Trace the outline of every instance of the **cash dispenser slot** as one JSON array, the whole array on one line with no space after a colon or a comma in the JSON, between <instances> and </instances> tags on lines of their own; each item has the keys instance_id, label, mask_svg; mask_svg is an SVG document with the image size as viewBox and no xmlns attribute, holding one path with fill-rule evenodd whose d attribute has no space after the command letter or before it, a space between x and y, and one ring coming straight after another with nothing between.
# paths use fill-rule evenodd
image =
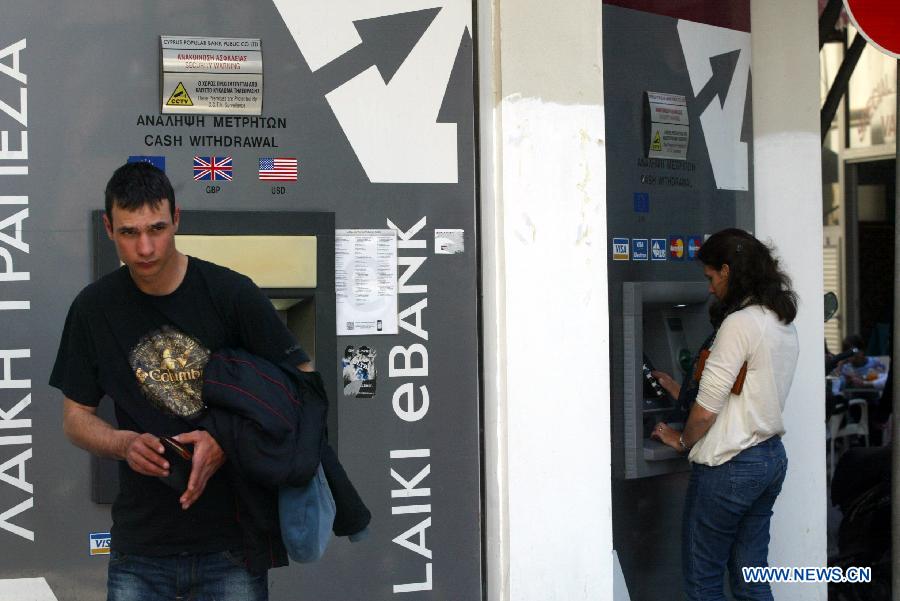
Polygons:
<instances>
[{"instance_id":1,"label":"cash dispenser slot","mask_svg":"<svg viewBox=\"0 0 900 601\"><path fill-rule=\"evenodd\" d=\"M686 408L664 390L650 373L653 369L667 372L679 383L690 370L693 357L712 330L708 315L708 284L704 282L623 282L623 328L624 378L623 411L625 478L638 478L685 470L688 466L683 455L650 437L654 425L661 421L681 430L687 417Z\"/></svg>"}]
</instances>

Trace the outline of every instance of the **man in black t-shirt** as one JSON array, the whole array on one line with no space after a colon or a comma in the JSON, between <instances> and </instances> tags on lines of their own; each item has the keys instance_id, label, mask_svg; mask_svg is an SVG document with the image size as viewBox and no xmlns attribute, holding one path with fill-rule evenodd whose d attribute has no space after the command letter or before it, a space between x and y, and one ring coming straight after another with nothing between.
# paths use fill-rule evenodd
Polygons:
<instances>
[{"instance_id":1,"label":"man in black t-shirt","mask_svg":"<svg viewBox=\"0 0 900 601\"><path fill-rule=\"evenodd\" d=\"M234 494L227 485L225 456L215 438L191 423L204 410L200 394L203 370L210 353L225 347L239 347L277 363L288 360L302 370L311 371L310 360L281 321L269 301L249 279L230 270L180 253L174 242L180 219L172 187L165 173L146 163L131 163L118 168L106 187L104 224L124 266L81 290L69 310L50 384L63 392L64 431L74 444L97 455L120 460L120 491L112 508L111 554L108 578L108 601L168 601L182 595L198 600L263 601L267 598L266 573L251 574L246 568ZM186 487L174 483L161 438L170 437L192 450ZM114 400L118 428L95 415L103 395Z\"/></svg>"}]
</instances>

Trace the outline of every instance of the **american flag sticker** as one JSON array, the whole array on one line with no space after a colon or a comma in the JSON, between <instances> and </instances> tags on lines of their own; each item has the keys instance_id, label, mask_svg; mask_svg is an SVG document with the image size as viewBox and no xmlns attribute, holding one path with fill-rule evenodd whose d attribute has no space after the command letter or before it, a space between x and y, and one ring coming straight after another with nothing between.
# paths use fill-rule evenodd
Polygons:
<instances>
[{"instance_id":1,"label":"american flag sticker","mask_svg":"<svg viewBox=\"0 0 900 601\"><path fill-rule=\"evenodd\" d=\"M232 181L232 157L200 156L194 156L193 161L193 176L195 181Z\"/></svg>"},{"instance_id":2,"label":"american flag sticker","mask_svg":"<svg viewBox=\"0 0 900 601\"><path fill-rule=\"evenodd\" d=\"M277 157L275 158L259 158L259 180L266 181L277 181L286 182L297 181L298 177L298 162L296 158L287 158Z\"/></svg>"}]
</instances>

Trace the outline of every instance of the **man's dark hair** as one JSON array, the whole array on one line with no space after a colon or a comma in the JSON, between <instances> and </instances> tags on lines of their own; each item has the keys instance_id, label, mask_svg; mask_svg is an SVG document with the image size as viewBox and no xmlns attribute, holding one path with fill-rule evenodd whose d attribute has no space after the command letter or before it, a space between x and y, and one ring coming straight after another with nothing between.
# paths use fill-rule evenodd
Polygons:
<instances>
[{"instance_id":1,"label":"man's dark hair","mask_svg":"<svg viewBox=\"0 0 900 601\"><path fill-rule=\"evenodd\" d=\"M175 202L175 195L171 184L164 172L151 164L146 162L137 162L124 164L114 172L105 189L105 211L107 216L111 221L113 204L127 211L134 211L148 205L155 210L160 204L162 199L168 199L170 214L174 222Z\"/></svg>"},{"instance_id":2,"label":"man's dark hair","mask_svg":"<svg viewBox=\"0 0 900 601\"><path fill-rule=\"evenodd\" d=\"M722 299L710 308L710 315L714 326L718 327L728 314L739 309L748 299L750 303L763 305L773 311L783 323L790 324L797 314L797 296L791 288L790 278L779 269L779 265L770 248L745 231L733 227L713 234L701 247L697 257L703 264L719 271L727 263L729 267L726 293Z\"/></svg>"}]
</instances>

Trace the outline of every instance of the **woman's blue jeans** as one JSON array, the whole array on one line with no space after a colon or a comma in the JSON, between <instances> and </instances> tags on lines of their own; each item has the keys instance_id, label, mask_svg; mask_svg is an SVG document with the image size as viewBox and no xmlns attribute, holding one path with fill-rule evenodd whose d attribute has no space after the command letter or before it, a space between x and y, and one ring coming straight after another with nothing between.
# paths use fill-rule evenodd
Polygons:
<instances>
[{"instance_id":1,"label":"woman's blue jeans","mask_svg":"<svg viewBox=\"0 0 900 601\"><path fill-rule=\"evenodd\" d=\"M267 577L266 573L254 576L243 567L243 558L238 554L229 551L213 553L183 554L160 557L151 557L117 553L112 551L108 573L108 601L264 601L268 600Z\"/></svg>"},{"instance_id":2,"label":"woman's blue jeans","mask_svg":"<svg viewBox=\"0 0 900 601\"><path fill-rule=\"evenodd\" d=\"M724 601L723 578L726 567L729 574L731 590L736 601L773 600L769 583L747 583L743 577L741 567L767 567L769 529L773 506L786 475L787 459L780 437L776 436L742 452L724 464L713 467L693 463L684 511L682 541L682 563L685 597L689 601Z\"/></svg>"}]
</instances>

